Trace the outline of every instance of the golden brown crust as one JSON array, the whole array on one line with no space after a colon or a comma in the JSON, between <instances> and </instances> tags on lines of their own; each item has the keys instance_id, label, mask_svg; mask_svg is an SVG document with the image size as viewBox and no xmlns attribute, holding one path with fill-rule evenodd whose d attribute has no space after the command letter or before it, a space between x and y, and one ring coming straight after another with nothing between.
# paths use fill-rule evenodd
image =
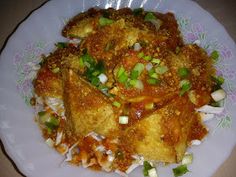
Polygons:
<instances>
[{"instance_id":1,"label":"golden brown crust","mask_svg":"<svg viewBox=\"0 0 236 177\"><path fill-rule=\"evenodd\" d=\"M71 70L63 70L64 86L64 102L66 110L66 115L68 119L69 125L74 133L79 136L84 136L93 131L99 134L106 136L112 131L114 131L117 129L116 120L117 117L114 112L110 101L99 91L81 78L75 73Z\"/></svg>"},{"instance_id":2,"label":"golden brown crust","mask_svg":"<svg viewBox=\"0 0 236 177\"><path fill-rule=\"evenodd\" d=\"M73 137L73 144L79 136L81 152L73 161L79 165L84 156L94 163L92 167L97 169L101 164L97 157L106 158L94 152L95 147L99 144L86 135L92 131L107 137L103 145L122 154L122 158L116 157L113 164L113 169L118 169L125 171L132 163L132 154L138 154L143 155L145 159L171 163L179 162L185 153L188 143L195 139L201 140L208 133L200 119L198 113L195 113L195 109L210 102L213 83L210 78L215 72L211 59L207 55L205 51L196 45L184 45L178 27L176 19L172 13L153 13L160 23L158 26L149 21L145 20L145 16L149 13L144 11L135 17L132 10L127 8L117 10L111 9L90 9L86 12L80 14L71 19L62 31L63 36L69 38L81 38L82 40L79 46L75 45L69 45L62 49L58 49L46 58L35 80L34 85L36 94L41 97L55 97L63 100L67 119L65 125L67 140L71 146L70 138ZM142 83L142 89L130 86L131 73L137 63L145 67L137 79ZM99 76L95 71L97 64L102 61L106 67L102 73L108 77L107 83L92 84L91 78ZM147 81L151 78L149 70L146 68L151 62L156 71L159 66L168 68L164 73L158 74L159 84L151 84ZM120 83L117 73L122 66L129 77L127 83ZM191 84L191 88L182 96L180 82L187 79ZM98 20L102 17L108 18L113 22L107 25L100 25ZM187 68L190 72L183 79L179 74L179 68ZM119 115L128 116L128 123L124 125L119 124ZM140 50L134 50L134 43L141 44ZM156 64L150 59L159 59L160 63ZM108 91L103 93L100 86L105 87ZM120 106L114 106L114 101L120 102ZM148 59L140 57L140 53L144 56L152 58ZM115 137L117 141L116 144L111 143Z\"/></svg>"}]
</instances>

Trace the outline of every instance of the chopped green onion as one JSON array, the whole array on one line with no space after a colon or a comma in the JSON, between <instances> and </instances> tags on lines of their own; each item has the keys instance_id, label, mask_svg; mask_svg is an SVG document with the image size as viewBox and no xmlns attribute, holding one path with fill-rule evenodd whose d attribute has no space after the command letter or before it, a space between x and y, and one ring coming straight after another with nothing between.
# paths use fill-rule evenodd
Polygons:
<instances>
[{"instance_id":1,"label":"chopped green onion","mask_svg":"<svg viewBox=\"0 0 236 177\"><path fill-rule=\"evenodd\" d=\"M84 67L84 62L82 57L80 57L79 60L79 65L80 67Z\"/></svg>"},{"instance_id":2,"label":"chopped green onion","mask_svg":"<svg viewBox=\"0 0 236 177\"><path fill-rule=\"evenodd\" d=\"M161 60L159 59L153 58L151 61L151 62L156 64L160 64Z\"/></svg>"},{"instance_id":3,"label":"chopped green onion","mask_svg":"<svg viewBox=\"0 0 236 177\"><path fill-rule=\"evenodd\" d=\"M184 67L183 68L179 68L178 71L178 75L182 78L186 78L190 73L189 69Z\"/></svg>"},{"instance_id":4,"label":"chopped green onion","mask_svg":"<svg viewBox=\"0 0 236 177\"><path fill-rule=\"evenodd\" d=\"M95 86L98 86L100 82L99 78L97 77L92 77L91 80L91 84Z\"/></svg>"},{"instance_id":5,"label":"chopped green onion","mask_svg":"<svg viewBox=\"0 0 236 177\"><path fill-rule=\"evenodd\" d=\"M118 71L117 73L117 77L119 77L125 72L125 68L122 66L121 66Z\"/></svg>"},{"instance_id":6,"label":"chopped green onion","mask_svg":"<svg viewBox=\"0 0 236 177\"><path fill-rule=\"evenodd\" d=\"M143 89L144 85L143 87L143 84L141 80L130 80L129 83L130 85L138 89Z\"/></svg>"},{"instance_id":7,"label":"chopped green onion","mask_svg":"<svg viewBox=\"0 0 236 177\"><path fill-rule=\"evenodd\" d=\"M42 117L43 116L46 114L46 111L40 111L39 113L38 111L38 116Z\"/></svg>"},{"instance_id":8,"label":"chopped green onion","mask_svg":"<svg viewBox=\"0 0 236 177\"><path fill-rule=\"evenodd\" d=\"M215 85L213 89L213 91L215 91L219 89L221 89L221 87L224 82L224 78L220 76L211 76L211 79L214 81Z\"/></svg>"},{"instance_id":9,"label":"chopped green onion","mask_svg":"<svg viewBox=\"0 0 236 177\"><path fill-rule=\"evenodd\" d=\"M131 86L135 86L137 82L137 80L130 80L129 83Z\"/></svg>"},{"instance_id":10,"label":"chopped green onion","mask_svg":"<svg viewBox=\"0 0 236 177\"><path fill-rule=\"evenodd\" d=\"M118 77L118 81L121 83L123 83L127 82L128 78L128 75L126 71L124 72Z\"/></svg>"},{"instance_id":11,"label":"chopped green onion","mask_svg":"<svg viewBox=\"0 0 236 177\"><path fill-rule=\"evenodd\" d=\"M150 77L156 79L158 79L158 74L154 72L154 73L149 74Z\"/></svg>"},{"instance_id":12,"label":"chopped green onion","mask_svg":"<svg viewBox=\"0 0 236 177\"><path fill-rule=\"evenodd\" d=\"M82 60L85 64L86 61L89 65L88 67L94 66L95 64L95 60L87 53L85 53L85 54L81 56Z\"/></svg>"},{"instance_id":13,"label":"chopped green onion","mask_svg":"<svg viewBox=\"0 0 236 177\"><path fill-rule=\"evenodd\" d=\"M147 21L156 20L156 16L151 12L149 12L145 15L144 20Z\"/></svg>"},{"instance_id":14,"label":"chopped green onion","mask_svg":"<svg viewBox=\"0 0 236 177\"><path fill-rule=\"evenodd\" d=\"M139 72L136 70L132 70L131 73L130 78L133 79L137 79L139 75Z\"/></svg>"},{"instance_id":15,"label":"chopped green onion","mask_svg":"<svg viewBox=\"0 0 236 177\"><path fill-rule=\"evenodd\" d=\"M140 63L138 63L134 66L133 70L135 70L139 72L139 76L141 73L144 69L144 64Z\"/></svg>"},{"instance_id":16,"label":"chopped green onion","mask_svg":"<svg viewBox=\"0 0 236 177\"><path fill-rule=\"evenodd\" d=\"M151 60L153 58L150 56L144 56L143 59L147 61Z\"/></svg>"},{"instance_id":17,"label":"chopped green onion","mask_svg":"<svg viewBox=\"0 0 236 177\"><path fill-rule=\"evenodd\" d=\"M143 174L144 176L148 176L148 170L152 169L153 167L148 161L144 161L143 166Z\"/></svg>"},{"instance_id":18,"label":"chopped green onion","mask_svg":"<svg viewBox=\"0 0 236 177\"><path fill-rule=\"evenodd\" d=\"M117 78L120 83L125 83L128 79L128 73L126 72L124 67L122 66L121 66L118 71L116 75L117 75Z\"/></svg>"},{"instance_id":19,"label":"chopped green onion","mask_svg":"<svg viewBox=\"0 0 236 177\"><path fill-rule=\"evenodd\" d=\"M58 67L54 68L52 70L53 73L58 73L60 70L60 68Z\"/></svg>"},{"instance_id":20,"label":"chopped green onion","mask_svg":"<svg viewBox=\"0 0 236 177\"><path fill-rule=\"evenodd\" d=\"M158 68L157 66L155 70L157 74L163 74L168 71L168 70L167 66L158 66Z\"/></svg>"},{"instance_id":21,"label":"chopped green onion","mask_svg":"<svg viewBox=\"0 0 236 177\"><path fill-rule=\"evenodd\" d=\"M56 45L56 47L61 49L64 48L68 47L68 43L62 42L58 42Z\"/></svg>"},{"instance_id":22,"label":"chopped green onion","mask_svg":"<svg viewBox=\"0 0 236 177\"><path fill-rule=\"evenodd\" d=\"M142 14L144 10L142 9L144 8L138 8L133 10L133 14L134 16L138 16Z\"/></svg>"},{"instance_id":23,"label":"chopped green onion","mask_svg":"<svg viewBox=\"0 0 236 177\"><path fill-rule=\"evenodd\" d=\"M119 108L121 105L122 104L116 101L115 101L112 103L115 107Z\"/></svg>"},{"instance_id":24,"label":"chopped green onion","mask_svg":"<svg viewBox=\"0 0 236 177\"><path fill-rule=\"evenodd\" d=\"M145 109L148 110L152 110L154 107L154 103L147 103L149 104L145 104Z\"/></svg>"},{"instance_id":25,"label":"chopped green onion","mask_svg":"<svg viewBox=\"0 0 236 177\"><path fill-rule=\"evenodd\" d=\"M94 76L98 76L100 73L100 71L96 70L91 74Z\"/></svg>"},{"instance_id":26,"label":"chopped green onion","mask_svg":"<svg viewBox=\"0 0 236 177\"><path fill-rule=\"evenodd\" d=\"M183 158L181 163L183 164L181 165L187 165L192 164L193 158L193 154L185 154Z\"/></svg>"},{"instance_id":27,"label":"chopped green onion","mask_svg":"<svg viewBox=\"0 0 236 177\"><path fill-rule=\"evenodd\" d=\"M128 121L129 117L127 116L119 116L119 124L128 124Z\"/></svg>"},{"instance_id":28,"label":"chopped green onion","mask_svg":"<svg viewBox=\"0 0 236 177\"><path fill-rule=\"evenodd\" d=\"M112 24L114 21L108 18L102 17L100 17L99 20L99 25L104 26Z\"/></svg>"},{"instance_id":29,"label":"chopped green onion","mask_svg":"<svg viewBox=\"0 0 236 177\"><path fill-rule=\"evenodd\" d=\"M214 78L214 82L215 80L217 84L222 85L224 82L224 78L220 76L216 76L212 78Z\"/></svg>"},{"instance_id":30,"label":"chopped green onion","mask_svg":"<svg viewBox=\"0 0 236 177\"><path fill-rule=\"evenodd\" d=\"M153 78L151 78L147 80L147 84L148 83L151 85L155 85L161 82L160 81L160 80Z\"/></svg>"},{"instance_id":31,"label":"chopped green onion","mask_svg":"<svg viewBox=\"0 0 236 177\"><path fill-rule=\"evenodd\" d=\"M173 169L174 176L177 177L181 176L190 171L187 169L187 165L181 165Z\"/></svg>"},{"instance_id":32,"label":"chopped green onion","mask_svg":"<svg viewBox=\"0 0 236 177\"><path fill-rule=\"evenodd\" d=\"M211 54L212 55L210 55L213 60L216 61L218 60L219 56L219 55L218 51L214 50Z\"/></svg>"},{"instance_id":33,"label":"chopped green onion","mask_svg":"<svg viewBox=\"0 0 236 177\"><path fill-rule=\"evenodd\" d=\"M40 122L44 124L49 118L51 116L45 111L40 111L42 112L38 112L38 114Z\"/></svg>"},{"instance_id":34,"label":"chopped green onion","mask_svg":"<svg viewBox=\"0 0 236 177\"><path fill-rule=\"evenodd\" d=\"M186 93L185 92L189 91L191 87L191 83L187 80L183 80L180 82L180 86L181 90L179 94L181 96L182 96Z\"/></svg>"},{"instance_id":35,"label":"chopped green onion","mask_svg":"<svg viewBox=\"0 0 236 177\"><path fill-rule=\"evenodd\" d=\"M131 79L136 79L139 77L137 76L141 76L140 75L144 69L144 64L140 63L137 63L134 67L132 71L131 72Z\"/></svg>"},{"instance_id":36,"label":"chopped green onion","mask_svg":"<svg viewBox=\"0 0 236 177\"><path fill-rule=\"evenodd\" d=\"M49 116L48 118L44 123L48 129L52 130L58 127L58 126L60 122L58 119L53 116Z\"/></svg>"},{"instance_id":37,"label":"chopped green onion","mask_svg":"<svg viewBox=\"0 0 236 177\"><path fill-rule=\"evenodd\" d=\"M150 77L155 73L156 73L154 68L151 68L148 72L148 73Z\"/></svg>"},{"instance_id":38,"label":"chopped green onion","mask_svg":"<svg viewBox=\"0 0 236 177\"><path fill-rule=\"evenodd\" d=\"M224 105L224 100L219 100L221 101L215 102L210 103L211 106L216 107L223 107Z\"/></svg>"},{"instance_id":39,"label":"chopped green onion","mask_svg":"<svg viewBox=\"0 0 236 177\"><path fill-rule=\"evenodd\" d=\"M143 58L145 56L143 52L139 52L141 53L138 53L138 58Z\"/></svg>"}]
</instances>

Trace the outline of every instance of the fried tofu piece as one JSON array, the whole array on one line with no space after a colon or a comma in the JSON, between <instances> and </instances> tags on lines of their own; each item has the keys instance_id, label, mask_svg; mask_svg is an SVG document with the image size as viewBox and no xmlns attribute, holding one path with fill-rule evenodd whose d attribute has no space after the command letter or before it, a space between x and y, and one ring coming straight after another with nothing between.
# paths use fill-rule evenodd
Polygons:
<instances>
[{"instance_id":1,"label":"fried tofu piece","mask_svg":"<svg viewBox=\"0 0 236 177\"><path fill-rule=\"evenodd\" d=\"M162 141L162 135L161 122L162 116L157 113L158 114L153 114L137 123L132 127L127 130L126 138L130 140L131 146L135 148L136 153L142 155L147 160L152 160L164 162L175 162L176 160L176 155L174 149L170 146L169 146Z\"/></svg>"},{"instance_id":2,"label":"fried tofu piece","mask_svg":"<svg viewBox=\"0 0 236 177\"><path fill-rule=\"evenodd\" d=\"M116 121L116 115L114 112L112 105L108 99L102 93L87 82L81 78L75 73L71 70L63 71L64 89L64 101L66 112L66 116L68 120L68 126L71 131L75 134L79 136L84 136L93 131L97 133L105 136L114 131L118 129Z\"/></svg>"},{"instance_id":3,"label":"fried tofu piece","mask_svg":"<svg viewBox=\"0 0 236 177\"><path fill-rule=\"evenodd\" d=\"M62 99L63 93L62 81L60 77L52 72L49 68L45 67L42 67L39 71L35 80L34 81L34 90L37 95L44 98L47 97L53 97Z\"/></svg>"},{"instance_id":4,"label":"fried tofu piece","mask_svg":"<svg viewBox=\"0 0 236 177\"><path fill-rule=\"evenodd\" d=\"M185 98L177 98L167 105L148 116L137 122L135 125L128 128L125 136L131 141L131 145L135 150L137 154L143 155L145 159L149 160L153 160L161 162L173 163L181 161L186 150L188 143L190 135L196 137L200 139L204 137L207 132L205 128L201 123L200 119L198 119L197 115L193 114L194 110L189 101ZM191 129L197 125L198 124L196 129L201 129L199 135L192 135ZM183 104L187 106L183 107Z\"/></svg>"},{"instance_id":5,"label":"fried tofu piece","mask_svg":"<svg viewBox=\"0 0 236 177\"><path fill-rule=\"evenodd\" d=\"M114 22L113 24L105 26L98 30L93 34L87 37L81 45L81 48L86 48L90 54L94 57L98 59L103 59L107 61L112 59L112 57L118 54L118 52L129 47L133 46L136 41L137 41L139 33L139 29L131 27L126 25L125 21L122 19L119 20Z\"/></svg>"},{"instance_id":6,"label":"fried tofu piece","mask_svg":"<svg viewBox=\"0 0 236 177\"><path fill-rule=\"evenodd\" d=\"M187 45L183 47L182 47L180 51L177 55L172 53L167 58L168 62L169 60L169 65L172 70L172 73L178 73L178 69L182 68L186 68L189 70L189 74L187 78L191 83L191 88L192 92L190 92L193 99L192 100L197 107L200 107L206 104L208 104L211 99L210 95L212 91L213 85L214 84L211 78L211 76L215 74L215 70L213 67L213 60L209 57L208 57L206 52L201 48L196 45Z\"/></svg>"},{"instance_id":7,"label":"fried tofu piece","mask_svg":"<svg viewBox=\"0 0 236 177\"><path fill-rule=\"evenodd\" d=\"M87 11L83 13L81 13L76 16L69 21L62 31L62 35L65 37L69 38L73 37L82 38L86 37L90 34L96 29L98 21L98 18L101 14L101 10L97 10L97 9L92 8Z\"/></svg>"},{"instance_id":8,"label":"fried tofu piece","mask_svg":"<svg viewBox=\"0 0 236 177\"><path fill-rule=\"evenodd\" d=\"M77 24L73 26L72 25L69 31L67 32L66 36L71 37L85 38L86 37L90 34L94 32L96 24L98 23L98 18L84 18L86 19L82 19L79 23L75 23Z\"/></svg>"},{"instance_id":9,"label":"fried tofu piece","mask_svg":"<svg viewBox=\"0 0 236 177\"><path fill-rule=\"evenodd\" d=\"M61 68L66 67L74 69L77 71L79 70L78 63L78 49L75 47L66 47L68 48L58 49L56 50L48 56L43 59L42 67L40 68L34 81L34 85L35 93L39 96L46 98L44 97L51 97L58 98L62 99L63 95L63 88L61 74Z\"/></svg>"}]
</instances>

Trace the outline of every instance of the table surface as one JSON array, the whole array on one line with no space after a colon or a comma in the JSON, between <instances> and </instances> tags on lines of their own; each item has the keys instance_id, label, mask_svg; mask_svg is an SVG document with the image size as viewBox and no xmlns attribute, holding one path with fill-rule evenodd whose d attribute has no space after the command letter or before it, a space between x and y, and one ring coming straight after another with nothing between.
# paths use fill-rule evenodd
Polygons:
<instances>
[{"instance_id":1,"label":"table surface","mask_svg":"<svg viewBox=\"0 0 236 177\"><path fill-rule=\"evenodd\" d=\"M5 41L17 25L20 22L33 10L41 5L46 0L1 0L0 3L1 29L0 27L0 49L3 46ZM197 2L205 9L211 13L221 24L223 24L226 29L232 38L236 41L236 19L235 21L236 13L236 0L194 0ZM0 158L0 177L20 177L24 176L22 175L14 164L10 159L5 152L2 144L1 143ZM230 156L221 166L212 177L236 177L236 170L235 166L236 162L236 146Z\"/></svg>"}]
</instances>

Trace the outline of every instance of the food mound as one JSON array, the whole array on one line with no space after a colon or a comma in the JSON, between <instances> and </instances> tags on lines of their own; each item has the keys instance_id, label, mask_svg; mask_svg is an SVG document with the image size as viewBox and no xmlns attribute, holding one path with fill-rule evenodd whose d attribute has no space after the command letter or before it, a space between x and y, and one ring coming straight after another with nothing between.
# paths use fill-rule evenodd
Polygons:
<instances>
[{"instance_id":1,"label":"food mound","mask_svg":"<svg viewBox=\"0 0 236 177\"><path fill-rule=\"evenodd\" d=\"M174 15L170 13L147 12L142 9L134 9L124 8L119 10L109 9L92 9L79 14L70 20L62 31L62 35L67 38L69 42L60 42L56 44L56 49L47 56L43 56L40 68L33 82L35 95L32 99L37 112L37 119L47 143L66 157L65 161L99 170L127 173L145 161L156 163L160 162L167 163L177 163L181 161L188 147L192 141L201 140L207 135L207 128L203 125L200 114L195 110L212 102L211 95L218 83L212 78L215 73L212 60L203 49L195 44L184 44Z\"/></svg>"}]
</instances>

